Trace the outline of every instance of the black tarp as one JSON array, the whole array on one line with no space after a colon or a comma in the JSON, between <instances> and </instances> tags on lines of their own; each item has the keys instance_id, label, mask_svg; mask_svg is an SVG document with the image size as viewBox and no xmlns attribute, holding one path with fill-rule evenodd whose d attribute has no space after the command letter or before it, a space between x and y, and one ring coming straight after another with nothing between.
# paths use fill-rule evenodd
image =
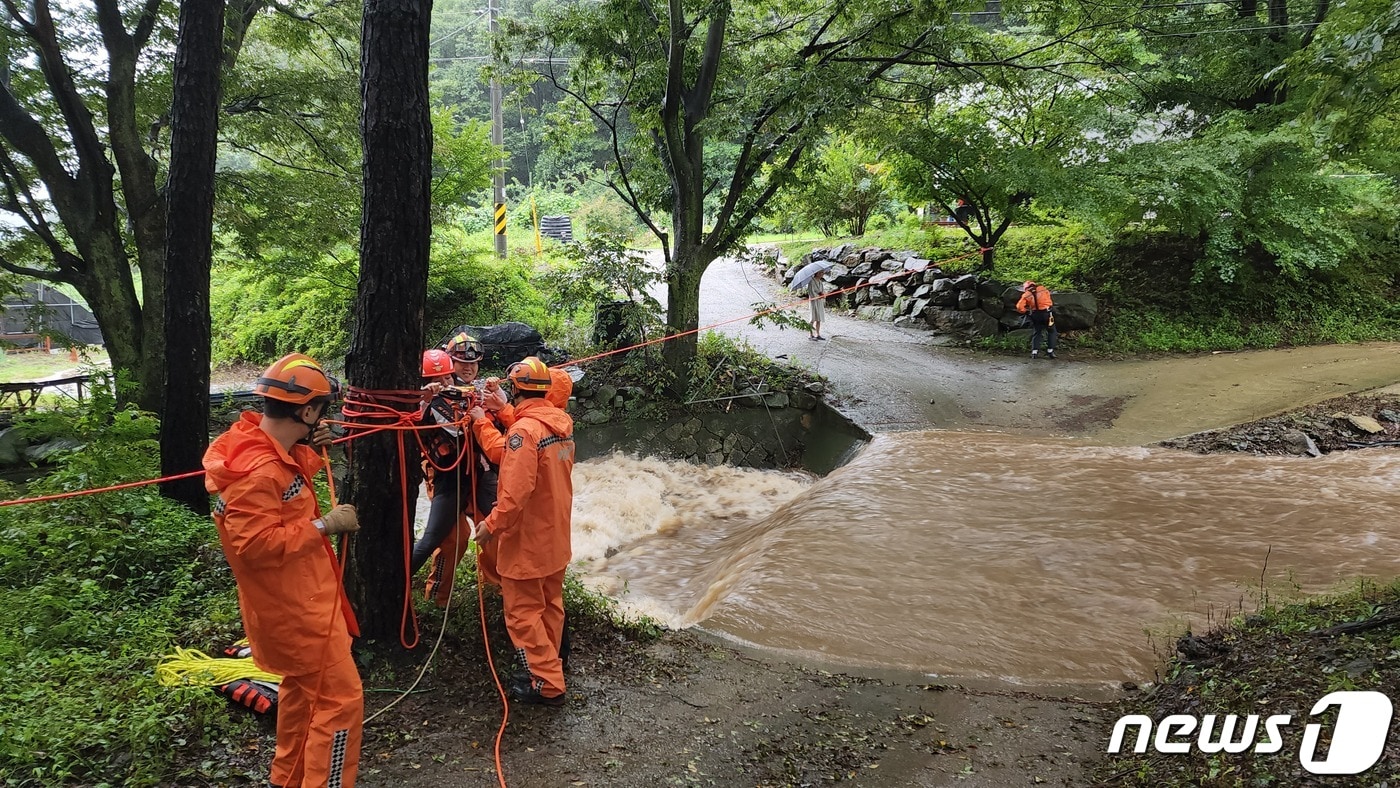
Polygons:
<instances>
[{"instance_id":1,"label":"black tarp","mask_svg":"<svg viewBox=\"0 0 1400 788\"><path fill-rule=\"evenodd\" d=\"M545 348L542 335L533 327L521 322L509 322L493 326L476 326L462 325L455 328L438 342L436 347L442 348L458 333L466 332L482 343L485 355L482 367L493 369L502 369L528 356L541 354Z\"/></svg>"}]
</instances>

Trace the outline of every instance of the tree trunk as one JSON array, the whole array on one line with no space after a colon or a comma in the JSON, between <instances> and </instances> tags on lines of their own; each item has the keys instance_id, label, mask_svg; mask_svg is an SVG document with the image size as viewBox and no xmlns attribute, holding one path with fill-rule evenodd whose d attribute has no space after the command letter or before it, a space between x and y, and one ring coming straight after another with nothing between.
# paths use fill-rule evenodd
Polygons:
<instances>
[{"instance_id":1,"label":"tree trunk","mask_svg":"<svg viewBox=\"0 0 1400 788\"><path fill-rule=\"evenodd\" d=\"M74 286L89 306L102 331L103 339L118 385L116 393L119 401L132 402L131 387L141 385L144 330L141 305L136 298L130 262L120 236L99 232L88 236L74 236L74 240L87 264L74 281Z\"/></svg>"},{"instance_id":2,"label":"tree trunk","mask_svg":"<svg viewBox=\"0 0 1400 788\"><path fill-rule=\"evenodd\" d=\"M981 260L979 265L979 269L985 271L992 271L994 267L994 262L995 248L988 246L983 248L981 255Z\"/></svg>"},{"instance_id":3,"label":"tree trunk","mask_svg":"<svg viewBox=\"0 0 1400 788\"><path fill-rule=\"evenodd\" d=\"M667 333L693 332L699 325L699 298L700 284L704 271L713 260L713 255L707 258L697 250L678 250L670 274L667 278ZM672 377L670 390L673 396L682 401L689 395L693 362L697 353L698 336L695 332L662 343L664 361Z\"/></svg>"},{"instance_id":4,"label":"tree trunk","mask_svg":"<svg viewBox=\"0 0 1400 788\"><path fill-rule=\"evenodd\" d=\"M418 362L423 340L430 233L431 126L429 112L427 64L431 0L365 0L361 38L362 94L363 207L360 246L360 273L346 376L363 391L418 389ZM348 501L356 506L362 528L352 542L347 588L366 638L397 637L405 601L405 510L412 513L419 479L412 437L400 444L397 433L388 430L351 443ZM411 454L400 462L400 445ZM407 501L400 490L406 481Z\"/></svg>"},{"instance_id":5,"label":"tree trunk","mask_svg":"<svg viewBox=\"0 0 1400 788\"><path fill-rule=\"evenodd\" d=\"M173 74L170 170L168 175L163 266L164 311L162 322L165 358L159 389L164 408L160 432L162 475L172 475L199 468L208 442L211 339L210 292L214 182L220 98L224 0L182 0ZM162 494L207 515L209 498L199 477L164 484Z\"/></svg>"}]
</instances>

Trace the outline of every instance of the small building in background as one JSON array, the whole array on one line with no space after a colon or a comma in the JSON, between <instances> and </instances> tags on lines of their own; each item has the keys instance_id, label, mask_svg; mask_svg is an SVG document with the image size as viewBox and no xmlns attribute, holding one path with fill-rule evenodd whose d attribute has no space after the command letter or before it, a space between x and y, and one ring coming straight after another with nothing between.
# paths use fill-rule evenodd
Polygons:
<instances>
[{"instance_id":1,"label":"small building in background","mask_svg":"<svg viewBox=\"0 0 1400 788\"><path fill-rule=\"evenodd\" d=\"M66 337L73 345L104 345L104 340L96 319L87 307L67 294L44 282L26 282L20 286L19 291L6 296L0 303L0 342L5 347L32 348L46 346L46 337Z\"/></svg>"}]
</instances>

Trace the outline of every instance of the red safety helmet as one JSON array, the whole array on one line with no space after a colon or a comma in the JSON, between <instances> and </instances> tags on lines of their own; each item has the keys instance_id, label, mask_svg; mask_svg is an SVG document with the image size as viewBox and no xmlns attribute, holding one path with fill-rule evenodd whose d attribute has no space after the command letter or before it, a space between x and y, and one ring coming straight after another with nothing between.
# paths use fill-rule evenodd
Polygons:
<instances>
[{"instance_id":1,"label":"red safety helmet","mask_svg":"<svg viewBox=\"0 0 1400 788\"><path fill-rule=\"evenodd\" d=\"M516 391L525 391L548 392L551 386L551 374L549 368L537 357L532 356L526 358L510 367L507 372L508 379Z\"/></svg>"},{"instance_id":2,"label":"red safety helmet","mask_svg":"<svg viewBox=\"0 0 1400 788\"><path fill-rule=\"evenodd\" d=\"M423 352L422 359L422 378L433 378L451 374L453 370L452 359L447 352L440 349L430 349Z\"/></svg>"},{"instance_id":3,"label":"red safety helmet","mask_svg":"<svg viewBox=\"0 0 1400 788\"><path fill-rule=\"evenodd\" d=\"M462 331L456 335L445 344L445 352L455 360L465 362L480 362L484 356L484 349L482 343L474 337Z\"/></svg>"},{"instance_id":4,"label":"red safety helmet","mask_svg":"<svg viewBox=\"0 0 1400 788\"><path fill-rule=\"evenodd\" d=\"M305 405L319 399L334 400L340 396L340 385L338 381L324 372L316 362L304 354L294 353L285 356L275 362L255 381L254 392L264 397L298 405Z\"/></svg>"}]
</instances>

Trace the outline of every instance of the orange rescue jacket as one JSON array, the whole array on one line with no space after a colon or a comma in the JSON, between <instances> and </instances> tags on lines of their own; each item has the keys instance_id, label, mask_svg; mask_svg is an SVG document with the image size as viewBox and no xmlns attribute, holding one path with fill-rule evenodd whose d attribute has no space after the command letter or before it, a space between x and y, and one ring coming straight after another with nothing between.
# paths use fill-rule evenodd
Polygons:
<instances>
[{"instance_id":1,"label":"orange rescue jacket","mask_svg":"<svg viewBox=\"0 0 1400 788\"><path fill-rule=\"evenodd\" d=\"M1023 293L1016 307L1018 312L1023 313L1030 311L1041 311L1050 309L1053 305L1049 289L1038 285Z\"/></svg>"},{"instance_id":2,"label":"orange rescue jacket","mask_svg":"<svg viewBox=\"0 0 1400 788\"><path fill-rule=\"evenodd\" d=\"M219 495L213 514L227 562L233 570L246 634L251 644L254 662L261 670L292 676L312 673L349 654L351 636L360 634L352 612L338 581L338 567L329 538L322 536L311 522L319 515L311 480L323 464L310 446L295 445L290 453L259 427L263 414L244 412L239 421L212 443L204 457L207 490Z\"/></svg>"},{"instance_id":3,"label":"orange rescue jacket","mask_svg":"<svg viewBox=\"0 0 1400 788\"><path fill-rule=\"evenodd\" d=\"M491 462L499 466L501 462L506 440L502 428L508 430L514 423L516 418L514 406L508 404L494 414L488 411L485 418L473 420L472 430L483 452ZM561 409L567 409L567 404L572 392L572 379L562 368L551 368L551 386L545 397L545 401Z\"/></svg>"},{"instance_id":4,"label":"orange rescue jacket","mask_svg":"<svg viewBox=\"0 0 1400 788\"><path fill-rule=\"evenodd\" d=\"M499 492L496 508L480 525L497 539L497 570L502 577L519 580L547 577L565 569L571 559L572 470L574 459L573 422L565 411L541 398L525 400L515 407L516 420L506 435L506 446L501 466Z\"/></svg>"}]
</instances>

